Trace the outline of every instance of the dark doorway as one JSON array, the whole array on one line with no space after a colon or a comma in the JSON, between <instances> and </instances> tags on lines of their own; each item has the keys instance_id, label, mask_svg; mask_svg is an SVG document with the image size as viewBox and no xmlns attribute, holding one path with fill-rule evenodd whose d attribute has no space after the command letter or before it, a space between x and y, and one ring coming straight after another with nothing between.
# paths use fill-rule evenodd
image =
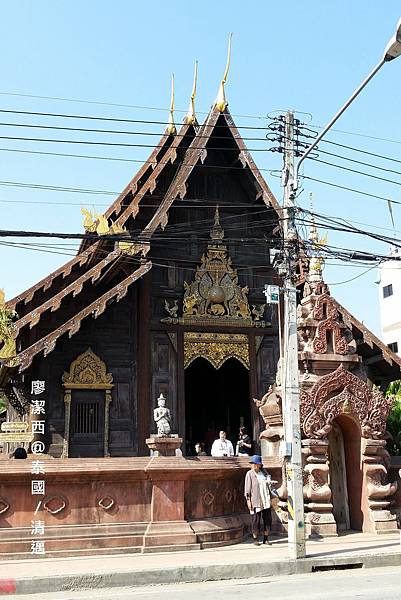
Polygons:
<instances>
[{"instance_id":1,"label":"dark doorway","mask_svg":"<svg viewBox=\"0 0 401 600\"><path fill-rule=\"evenodd\" d=\"M235 450L239 426L244 425L247 429L248 433L252 431L251 424L251 412L249 386L249 372L240 362L233 358L226 361L219 369L215 369L208 361L202 358L197 358L185 371L186 454L193 454L195 442L204 442L206 446L206 452L210 454L211 445L220 430L225 430L228 438L232 441Z\"/></svg>"},{"instance_id":2,"label":"dark doorway","mask_svg":"<svg viewBox=\"0 0 401 600\"><path fill-rule=\"evenodd\" d=\"M104 457L104 416L105 394L103 390L74 390L72 394L71 415L70 438L69 457Z\"/></svg>"},{"instance_id":3,"label":"dark doorway","mask_svg":"<svg viewBox=\"0 0 401 600\"><path fill-rule=\"evenodd\" d=\"M333 422L331 431L328 437L329 441L329 463L330 467L329 474L329 482L332 494L333 512L337 527L337 532L339 533L350 529L349 500L348 497L347 472L345 454L344 439L342 431L340 427L337 423Z\"/></svg>"},{"instance_id":4,"label":"dark doorway","mask_svg":"<svg viewBox=\"0 0 401 600\"><path fill-rule=\"evenodd\" d=\"M361 507L363 480L361 464L361 434L359 426L351 416L341 415L334 420L332 430L329 435L329 454L330 476L329 481L332 492L333 512L336 520L338 533L347 529L362 531L363 527L363 515Z\"/></svg>"}]
</instances>

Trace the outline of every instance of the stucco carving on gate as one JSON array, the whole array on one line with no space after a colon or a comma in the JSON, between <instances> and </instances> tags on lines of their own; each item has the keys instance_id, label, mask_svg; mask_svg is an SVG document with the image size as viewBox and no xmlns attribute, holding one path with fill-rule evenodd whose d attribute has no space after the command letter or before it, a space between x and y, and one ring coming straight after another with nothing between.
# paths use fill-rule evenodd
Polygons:
<instances>
[{"instance_id":1,"label":"stucco carving on gate","mask_svg":"<svg viewBox=\"0 0 401 600\"><path fill-rule=\"evenodd\" d=\"M304 435L308 438L315 439L326 438L331 429L333 420L341 414L352 414L360 424L362 434L364 438L378 439L382 438L385 432L386 422L391 406L391 399L387 398L378 390L369 388L365 382L355 375L345 369L341 364L335 371L322 377L311 387L309 391L303 390L300 395L301 424Z\"/></svg>"}]
</instances>

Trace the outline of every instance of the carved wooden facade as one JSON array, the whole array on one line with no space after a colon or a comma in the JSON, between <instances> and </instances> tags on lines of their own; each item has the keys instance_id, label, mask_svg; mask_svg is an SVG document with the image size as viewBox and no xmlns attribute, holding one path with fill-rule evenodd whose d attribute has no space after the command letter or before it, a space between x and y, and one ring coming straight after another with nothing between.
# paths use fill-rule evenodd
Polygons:
<instances>
[{"instance_id":1,"label":"carved wooden facade","mask_svg":"<svg viewBox=\"0 0 401 600\"><path fill-rule=\"evenodd\" d=\"M234 359L247 369L249 384L248 406L255 438L259 435L261 423L252 399L274 380L278 355L276 314L265 306L261 283L277 282L265 250L267 237L274 245L278 232L280 207L249 154L228 110L222 113L214 107L202 127L196 123L184 124L176 136L166 132L145 164L104 215L85 214L86 231L99 233L98 240L84 240L76 257L8 303L7 310L18 312L14 325L18 352L18 366L2 364L0 386L9 393L11 375L28 393L32 379L46 381L46 450L54 456L73 456L82 451L73 447L72 428L74 397L81 398L85 390L94 397L90 411L102 406L104 433L102 455L127 456L148 454L145 442L152 428L151 417L155 399L163 392L172 411L175 431L184 437L186 428L185 401L185 369L198 358L204 358L217 370L230 359ZM75 361L83 360L88 349L105 364L112 379L106 389L97 389L85 384L76 389L64 375ZM256 253L240 241L250 237L260 241L263 251ZM200 303L190 308L195 287ZM119 233L119 242L113 241L107 233ZM138 240L129 238L133 231L140 233ZM17 403L21 411L27 411L22 402Z\"/></svg>"},{"instance_id":2,"label":"carved wooden facade","mask_svg":"<svg viewBox=\"0 0 401 600\"><path fill-rule=\"evenodd\" d=\"M258 440L263 423L252 397L261 397L276 379L278 359L278 325L276 307L265 307L262 290L265 283L280 283L269 260L268 247L279 244L281 209L253 161L227 108L222 113L214 107L201 127L196 122L184 124L176 136L166 131L147 161L103 216L85 215L88 231L97 231L100 237L83 241L77 256L7 304L8 316L15 310L18 316L12 325L19 364L3 362L0 372L0 385L16 410L26 412L26 398L32 379L45 380L47 451L54 456L67 456L71 426L68 422L69 388L62 376L88 348L105 364L112 379L102 398L109 408L104 413L103 455L126 456L147 454L145 442L152 428L151 417L155 399L163 392L173 413L173 428L183 437L186 430L185 370L199 358L205 359L217 370L233 358L249 372L249 409L254 439ZM340 366L327 355L337 355L352 365L352 374L380 384L399 377L401 362L322 289L313 304L306 292L301 309L305 321L300 330L300 362L304 394L312 394L320 376L329 375ZM337 406L355 410L359 391L350 380L345 395L330 409L334 415ZM275 413L271 425L277 438L281 425ZM318 356L312 370L310 352ZM119 233L118 242L106 234ZM315 425L318 433L326 424ZM370 418L363 427L373 426Z\"/></svg>"}]
</instances>

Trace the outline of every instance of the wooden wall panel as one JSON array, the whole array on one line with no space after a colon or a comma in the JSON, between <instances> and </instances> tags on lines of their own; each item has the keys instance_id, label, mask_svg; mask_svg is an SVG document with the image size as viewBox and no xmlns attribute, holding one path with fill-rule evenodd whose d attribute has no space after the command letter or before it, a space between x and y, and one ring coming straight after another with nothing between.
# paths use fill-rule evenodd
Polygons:
<instances>
[{"instance_id":1,"label":"wooden wall panel","mask_svg":"<svg viewBox=\"0 0 401 600\"><path fill-rule=\"evenodd\" d=\"M46 358L36 357L27 376L27 384L30 388L30 379L43 379L46 383L46 393L42 396L46 401L46 434L49 453L56 457L61 455L64 432L64 396L61 377L68 370L72 361L89 347L106 363L107 370L112 373L114 386L112 393L112 402L110 408L110 456L131 456L137 454L137 429L136 416L137 394L137 370L135 342L136 337L135 310L135 292L132 288L125 299L119 302L111 304L98 319L87 318L82 322L81 329L71 338L64 336L58 340L55 350Z\"/></svg>"},{"instance_id":2,"label":"wooden wall panel","mask_svg":"<svg viewBox=\"0 0 401 600\"><path fill-rule=\"evenodd\" d=\"M167 401L166 404L172 412L173 420L173 432L176 432L179 420L177 396L177 357L176 352L166 332L160 331L158 332L152 332L151 343L151 354L152 390L151 415L152 431L155 431L155 426L153 420L153 410L157 405L156 400L162 392Z\"/></svg>"},{"instance_id":3,"label":"wooden wall panel","mask_svg":"<svg viewBox=\"0 0 401 600\"><path fill-rule=\"evenodd\" d=\"M257 353L257 380L258 398L261 398L266 392L269 386L275 381L278 361L279 357L278 340L274 335L265 335Z\"/></svg>"}]
</instances>

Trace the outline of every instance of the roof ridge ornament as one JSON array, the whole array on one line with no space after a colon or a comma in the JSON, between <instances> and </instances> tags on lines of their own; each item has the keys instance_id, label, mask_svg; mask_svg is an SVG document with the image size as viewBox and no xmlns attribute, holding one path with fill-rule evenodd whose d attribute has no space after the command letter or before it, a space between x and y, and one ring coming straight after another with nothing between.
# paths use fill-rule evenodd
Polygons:
<instances>
[{"instance_id":1,"label":"roof ridge ornament","mask_svg":"<svg viewBox=\"0 0 401 600\"><path fill-rule=\"evenodd\" d=\"M197 87L198 65L198 61L195 61L194 74L193 86L190 101L189 108L187 113L184 119L184 123L189 125L197 122L195 110L195 102Z\"/></svg>"},{"instance_id":2,"label":"roof ridge ornament","mask_svg":"<svg viewBox=\"0 0 401 600\"><path fill-rule=\"evenodd\" d=\"M174 135L178 132L177 131L174 120L174 97L175 99L174 92L174 74L172 74L171 87L171 97L169 113L169 118L167 128L166 130L169 135Z\"/></svg>"},{"instance_id":3,"label":"roof ridge ornament","mask_svg":"<svg viewBox=\"0 0 401 600\"><path fill-rule=\"evenodd\" d=\"M231 51L231 47L232 33L230 33L229 38L228 46L227 61L225 71L222 79L220 85L216 99L215 106L219 112L224 112L228 104L226 100L224 87L227 80L230 65Z\"/></svg>"},{"instance_id":4,"label":"roof ridge ornament","mask_svg":"<svg viewBox=\"0 0 401 600\"><path fill-rule=\"evenodd\" d=\"M313 200L313 194L310 192L310 213L311 217L310 234L309 238L310 242L309 259L309 274L308 278L309 282L315 284L323 282L322 272L325 262L325 261L322 255L322 249L327 243L327 234L320 238L318 232L315 220Z\"/></svg>"},{"instance_id":5,"label":"roof ridge ornament","mask_svg":"<svg viewBox=\"0 0 401 600\"><path fill-rule=\"evenodd\" d=\"M219 208L217 204L215 211L214 222L213 228L211 229L210 236L211 239L217 242L221 242L223 240L224 236L224 231L220 223L220 222Z\"/></svg>"}]
</instances>

